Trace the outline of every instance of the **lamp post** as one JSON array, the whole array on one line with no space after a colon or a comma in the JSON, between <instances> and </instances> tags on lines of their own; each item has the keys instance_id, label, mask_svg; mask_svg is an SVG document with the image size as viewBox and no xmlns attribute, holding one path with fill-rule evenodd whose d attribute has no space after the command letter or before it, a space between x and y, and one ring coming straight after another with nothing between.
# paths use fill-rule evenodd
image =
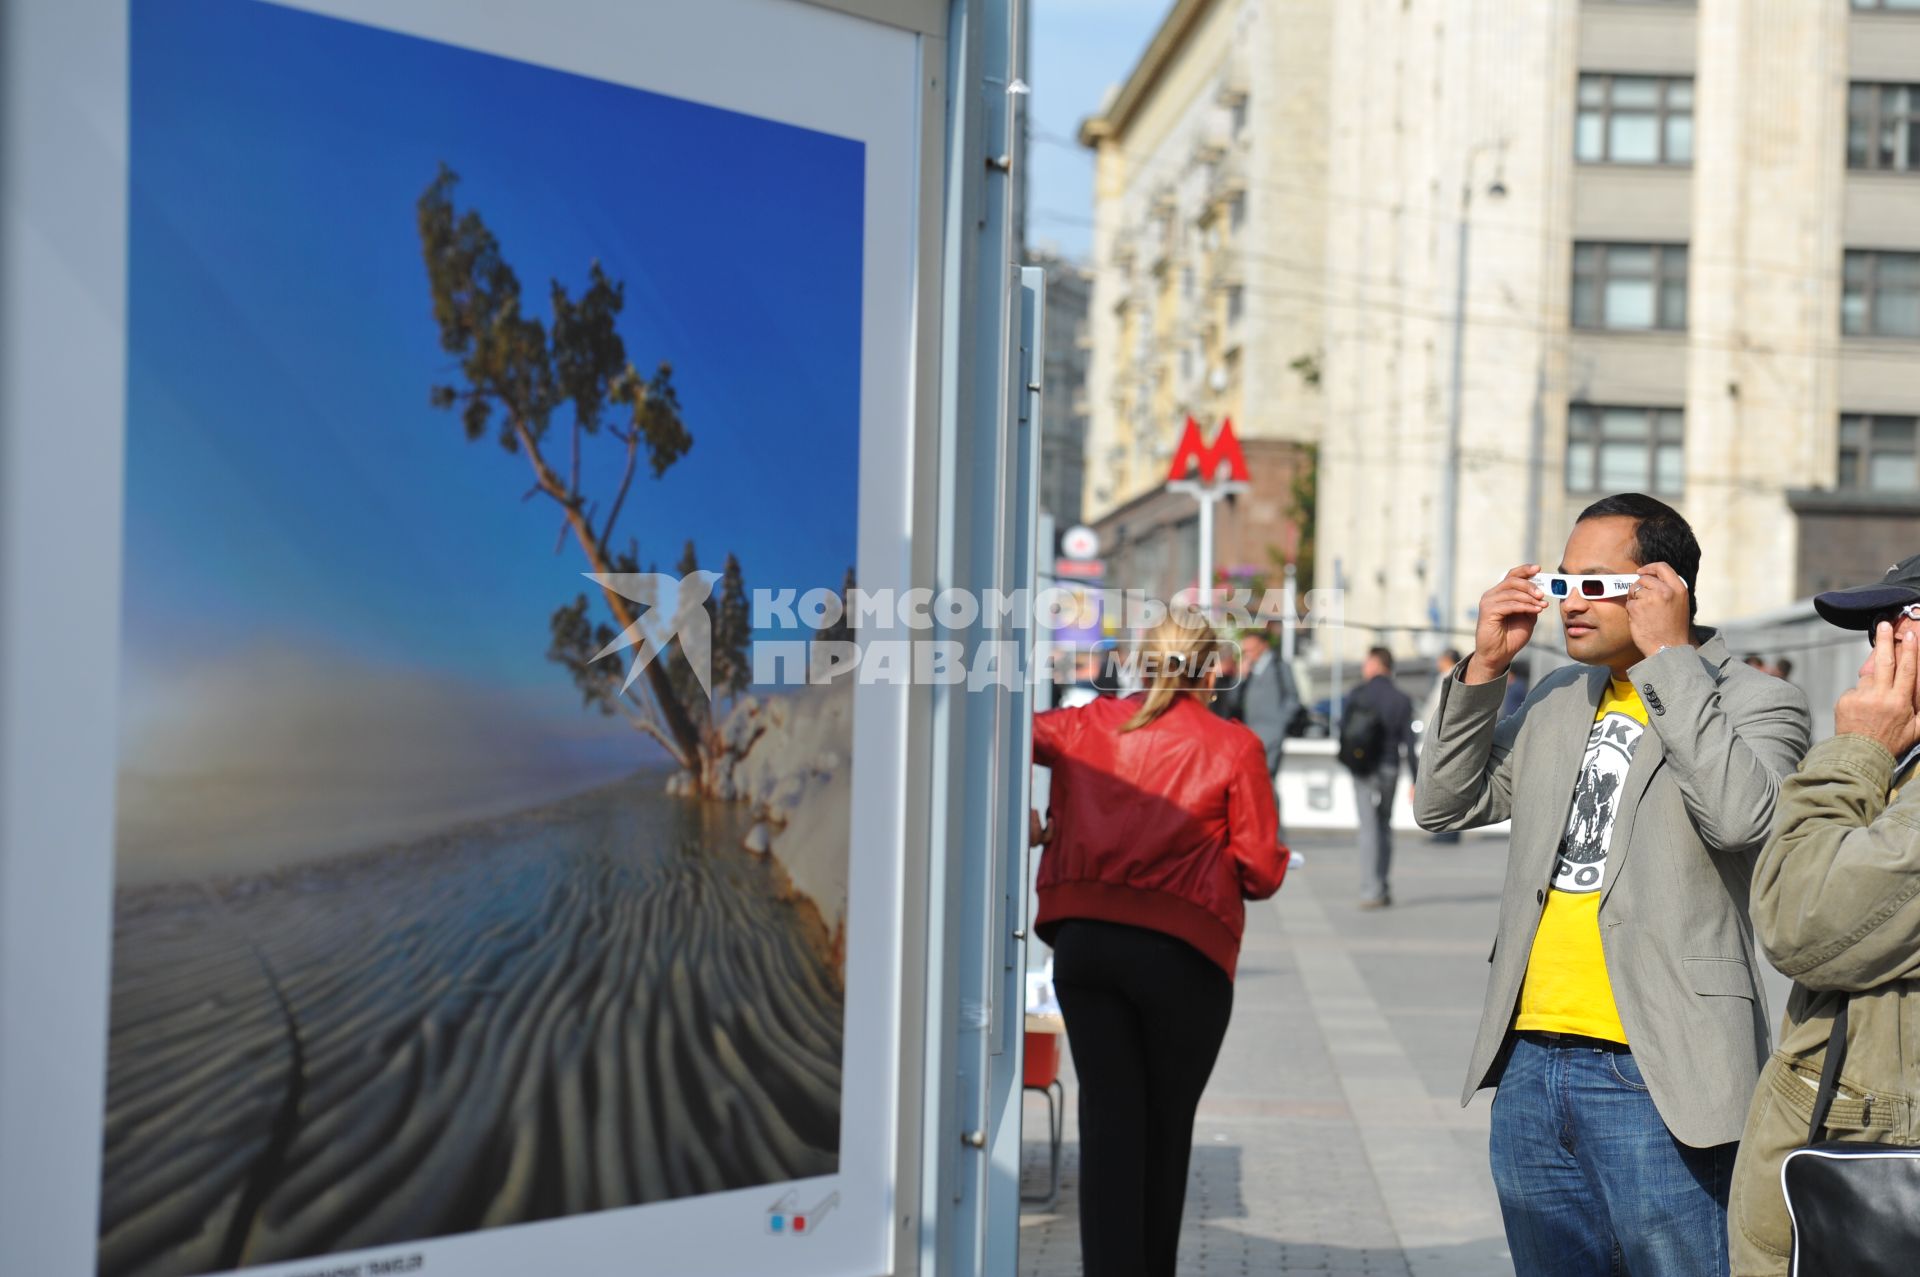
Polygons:
<instances>
[{"instance_id":1,"label":"lamp post","mask_svg":"<svg viewBox=\"0 0 1920 1277\"><path fill-rule=\"evenodd\" d=\"M1474 163L1484 151L1497 148L1504 153L1505 139L1476 144L1468 153L1461 189L1457 229L1457 261L1447 438L1443 478L1439 557L1438 628L1449 638L1453 637L1460 471L1466 298L1468 286ZM1485 193L1492 199L1504 199L1506 190L1497 170Z\"/></svg>"}]
</instances>

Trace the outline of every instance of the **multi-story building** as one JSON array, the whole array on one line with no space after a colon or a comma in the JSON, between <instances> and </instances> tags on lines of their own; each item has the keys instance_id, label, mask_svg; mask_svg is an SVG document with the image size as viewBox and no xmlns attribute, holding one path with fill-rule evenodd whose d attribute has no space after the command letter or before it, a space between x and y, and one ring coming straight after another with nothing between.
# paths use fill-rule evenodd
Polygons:
<instances>
[{"instance_id":1,"label":"multi-story building","mask_svg":"<svg viewBox=\"0 0 1920 1277\"><path fill-rule=\"evenodd\" d=\"M1293 481L1324 428L1324 405L1316 386L1322 339L1318 296L1287 286L1288 273L1323 259L1324 219L1319 216L1332 0L1177 0L1138 65L1080 133L1097 154L1085 517L1100 530L1113 584L1167 591L1195 582L1198 557L1196 506L1190 497L1165 491L1168 468L1188 415L1210 436L1230 418L1252 473L1251 489L1221 508L1213 560L1218 574L1272 573L1298 550Z\"/></svg>"},{"instance_id":2,"label":"multi-story building","mask_svg":"<svg viewBox=\"0 0 1920 1277\"><path fill-rule=\"evenodd\" d=\"M1318 584L1345 586L1353 643L1469 629L1479 593L1518 561L1555 562L1569 519L1600 494L1641 489L1669 499L1693 521L1706 551L1698 587L1704 620L1764 612L1920 549L1920 2L1906 0L1342 0L1304 42L1325 52L1320 120L1262 113L1264 81L1250 80L1251 136L1314 157L1287 178L1249 178L1250 236L1285 258L1259 285L1299 301L1294 332L1319 334ZM1242 346L1243 380L1286 370L1299 338ZM1153 224L1104 183L1095 217L1116 238ZM1112 478L1090 443L1089 489ZM1283 186L1284 210L1259 200L1268 180ZM1096 370L1115 335L1094 325ZM1235 13L1292 7L1242 0ZM1096 400L1092 436L1112 426Z\"/></svg>"},{"instance_id":3,"label":"multi-story building","mask_svg":"<svg viewBox=\"0 0 1920 1277\"><path fill-rule=\"evenodd\" d=\"M1054 527L1063 530L1082 521L1087 412L1086 384L1092 341L1087 328L1092 277L1088 269L1053 253L1037 252L1029 255L1030 264L1044 268L1047 274L1041 421L1040 509L1053 516Z\"/></svg>"}]
</instances>

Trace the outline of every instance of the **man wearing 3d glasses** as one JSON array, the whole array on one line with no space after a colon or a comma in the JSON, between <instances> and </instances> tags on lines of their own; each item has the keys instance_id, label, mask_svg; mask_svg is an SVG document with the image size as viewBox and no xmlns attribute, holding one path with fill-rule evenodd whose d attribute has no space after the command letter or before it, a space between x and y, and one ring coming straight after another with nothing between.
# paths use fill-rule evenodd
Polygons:
<instances>
[{"instance_id":1,"label":"man wearing 3d glasses","mask_svg":"<svg viewBox=\"0 0 1920 1277\"><path fill-rule=\"evenodd\" d=\"M1800 690L1736 662L1715 633L1694 623L1700 551L1690 526L1674 509L1649 496L1625 493L1588 506L1573 528L1556 572L1520 565L1481 597L1474 651L1446 680L1423 763L1415 815L1427 830L1459 830L1511 819L1510 852L1488 989L1463 1099L1495 1085L1490 1160L1517 1273L1602 1277L1727 1273L1726 1195L1737 1143L1768 1043L1766 1009L1755 971L1747 892L1756 852L1767 837L1780 784L1809 746L1810 712ZM1532 638L1539 615L1557 604L1572 665L1540 678L1515 713L1498 717L1510 664Z\"/></svg>"}]
</instances>

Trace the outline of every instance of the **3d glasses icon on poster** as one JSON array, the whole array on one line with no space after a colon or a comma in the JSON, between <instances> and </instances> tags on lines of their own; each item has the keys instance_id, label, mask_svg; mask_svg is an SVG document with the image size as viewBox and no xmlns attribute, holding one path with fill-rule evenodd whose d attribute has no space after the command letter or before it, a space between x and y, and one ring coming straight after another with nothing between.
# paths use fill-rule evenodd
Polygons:
<instances>
[{"instance_id":1,"label":"3d glasses icon on poster","mask_svg":"<svg viewBox=\"0 0 1920 1277\"><path fill-rule=\"evenodd\" d=\"M816 1230L823 1219L839 1205L839 1192L831 1192L811 1209L795 1209L799 1203L797 1195L790 1191L782 1196L768 1211L768 1230L774 1234L803 1235Z\"/></svg>"}]
</instances>

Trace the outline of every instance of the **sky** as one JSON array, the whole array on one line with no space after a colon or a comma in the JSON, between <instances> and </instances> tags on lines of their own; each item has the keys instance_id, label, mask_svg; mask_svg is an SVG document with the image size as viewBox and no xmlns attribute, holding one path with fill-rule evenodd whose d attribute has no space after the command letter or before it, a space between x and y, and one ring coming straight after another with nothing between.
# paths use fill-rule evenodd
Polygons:
<instances>
[{"instance_id":1,"label":"sky","mask_svg":"<svg viewBox=\"0 0 1920 1277\"><path fill-rule=\"evenodd\" d=\"M864 151L860 143L247 0L177 0L133 5L125 682L131 710L166 711L169 680L200 679L199 713L220 696L203 682L209 666L251 670L233 689L260 709L261 669L301 670L293 707L362 670L370 687L397 671L430 671L452 700L492 699L502 732L564 730L587 718L564 670L545 659L550 613L585 588L586 562L571 540L556 554L557 506L523 498L532 472L492 438L468 444L455 416L429 407L428 387L456 373L438 343L415 222L415 203L443 161L460 174L455 204L481 212L543 321L552 278L579 294L594 259L627 288L620 331L639 370L672 360L693 450L657 481L642 466L621 522L649 561L671 571L691 536L706 568L738 554L749 586L837 587L854 556ZM588 490L611 493L621 450L605 438L588 444Z\"/></svg>"},{"instance_id":2,"label":"sky","mask_svg":"<svg viewBox=\"0 0 1920 1277\"><path fill-rule=\"evenodd\" d=\"M1125 80L1174 0L1032 0L1029 59L1031 85L1028 238L1033 247L1051 247L1084 261L1091 250L1092 156L1075 142L1080 122L1098 109L1106 89Z\"/></svg>"}]
</instances>

